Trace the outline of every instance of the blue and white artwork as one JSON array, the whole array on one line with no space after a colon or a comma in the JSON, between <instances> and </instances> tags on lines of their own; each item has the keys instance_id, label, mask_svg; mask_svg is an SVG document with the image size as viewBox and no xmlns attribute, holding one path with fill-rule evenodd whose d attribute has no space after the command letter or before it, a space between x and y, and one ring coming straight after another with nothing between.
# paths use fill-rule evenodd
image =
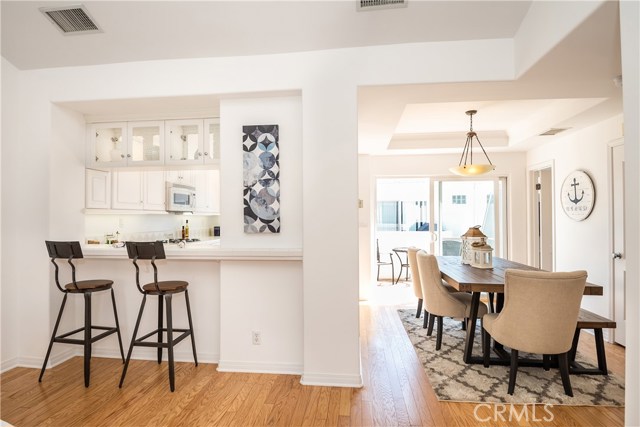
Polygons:
<instances>
[{"instance_id":1,"label":"blue and white artwork","mask_svg":"<svg viewBox=\"0 0 640 427\"><path fill-rule=\"evenodd\" d=\"M243 170L244 224L244 231L249 234L262 233L280 233L280 180L279 157L279 125L253 125L251 126L243 126Z\"/></svg>"}]
</instances>

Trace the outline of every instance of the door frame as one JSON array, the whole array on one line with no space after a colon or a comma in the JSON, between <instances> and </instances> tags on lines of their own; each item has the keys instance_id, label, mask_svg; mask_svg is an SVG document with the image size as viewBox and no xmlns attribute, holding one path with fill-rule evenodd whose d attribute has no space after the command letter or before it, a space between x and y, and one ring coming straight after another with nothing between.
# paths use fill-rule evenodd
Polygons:
<instances>
[{"instance_id":1,"label":"door frame","mask_svg":"<svg viewBox=\"0 0 640 427\"><path fill-rule=\"evenodd\" d=\"M552 219L551 223L552 247L552 270L555 271L556 267L556 221L555 216L556 212L555 169L554 159L538 163L527 166L526 186L527 186L527 260L529 265L535 265L535 247L534 236L536 233L536 226L536 204L533 199L537 200L537 196L534 187L535 182L533 178L535 173L542 170L550 169L551 175L551 205Z\"/></svg>"},{"instance_id":2,"label":"door frame","mask_svg":"<svg viewBox=\"0 0 640 427\"><path fill-rule=\"evenodd\" d=\"M609 240L608 244L609 248L609 254L613 254L614 250L614 203L613 198L614 186L612 162L613 162L613 148L624 144L624 138L618 138L607 143L607 160L608 192L609 218L608 222L609 236ZM614 259L610 256L609 263L609 273L610 293L609 310L611 315L615 320L615 294ZM605 330L603 335L605 340L610 343L614 343L616 330L612 330L609 334L609 330Z\"/></svg>"}]
</instances>

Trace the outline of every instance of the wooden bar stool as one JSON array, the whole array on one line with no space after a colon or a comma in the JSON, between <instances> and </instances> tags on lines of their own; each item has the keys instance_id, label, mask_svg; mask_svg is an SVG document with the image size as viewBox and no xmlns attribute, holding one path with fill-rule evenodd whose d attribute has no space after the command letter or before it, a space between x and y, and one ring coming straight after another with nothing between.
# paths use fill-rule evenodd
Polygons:
<instances>
[{"instance_id":1,"label":"wooden bar stool","mask_svg":"<svg viewBox=\"0 0 640 427\"><path fill-rule=\"evenodd\" d=\"M80 345L84 345L84 377L85 387L89 387L90 379L90 370L91 348L92 343L117 332L117 336L122 359L124 363L124 355L113 288L113 281L105 279L99 279L76 281L76 268L71 260L83 258L81 247L78 241L45 241L49 256L55 268L55 282L59 290L64 293L63 299L38 381L41 383L54 342ZM69 332L57 336L58 327L66 304L68 294L83 294L85 303L84 318L84 326ZM94 292L106 291L110 289L115 322L115 327L96 326L91 324L91 297ZM59 280L59 267L55 259L66 259L71 268L72 282L62 287ZM84 339L73 339L68 336L84 331ZM104 332L92 337L92 329L103 330Z\"/></svg>"},{"instance_id":2,"label":"wooden bar stool","mask_svg":"<svg viewBox=\"0 0 640 427\"><path fill-rule=\"evenodd\" d=\"M173 347L190 335L195 365L198 365L188 293L188 282L175 280L167 281L158 281L158 271L154 260L161 259L166 259L163 243L157 240L156 242L125 242L129 258L133 260L136 272L136 285L143 296L132 339L123 370L119 386L121 388L123 384L132 352L134 346L157 347L157 361L159 365L162 360L162 349L167 347L168 353L170 390L173 392L175 388L174 361ZM158 296L158 329L137 338L138 330L148 295ZM188 330L173 328L172 311L172 295L184 292L189 326ZM154 281L141 286L140 281L140 270L137 260L149 260L154 270ZM166 315L167 327L163 328L163 299L166 304ZM157 336L157 342L144 341L152 336ZM163 342L163 333L167 334L167 342ZM182 333L174 339L173 332Z\"/></svg>"}]
</instances>

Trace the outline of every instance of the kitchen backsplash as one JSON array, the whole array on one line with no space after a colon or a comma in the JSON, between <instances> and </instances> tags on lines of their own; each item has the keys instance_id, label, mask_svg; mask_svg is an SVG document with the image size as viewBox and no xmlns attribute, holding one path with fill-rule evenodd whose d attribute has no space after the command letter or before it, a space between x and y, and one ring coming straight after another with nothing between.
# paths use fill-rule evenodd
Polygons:
<instances>
[{"instance_id":1,"label":"kitchen backsplash","mask_svg":"<svg viewBox=\"0 0 640 427\"><path fill-rule=\"evenodd\" d=\"M189 237L204 240L213 238L213 227L219 225L219 217L207 215L97 215L85 215L85 241L92 240L102 243L106 242L107 235L114 235L118 233L118 238L123 241L150 241L181 237L181 229L187 219L189 223Z\"/></svg>"}]
</instances>

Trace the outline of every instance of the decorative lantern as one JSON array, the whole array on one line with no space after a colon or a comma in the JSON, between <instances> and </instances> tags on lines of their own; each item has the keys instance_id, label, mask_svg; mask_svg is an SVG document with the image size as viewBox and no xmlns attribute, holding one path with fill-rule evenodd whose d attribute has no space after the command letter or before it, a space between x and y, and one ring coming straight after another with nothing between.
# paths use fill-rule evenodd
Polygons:
<instances>
[{"instance_id":1,"label":"decorative lantern","mask_svg":"<svg viewBox=\"0 0 640 427\"><path fill-rule=\"evenodd\" d=\"M481 243L477 242L472 244L471 251L473 259L470 266L483 269L492 269L492 254L493 248L485 243Z\"/></svg>"},{"instance_id":2,"label":"decorative lantern","mask_svg":"<svg viewBox=\"0 0 640 427\"><path fill-rule=\"evenodd\" d=\"M480 225L475 225L477 226L470 227L466 233L461 236L462 241L461 252L461 262L464 264L471 264L473 260L473 256L471 252L471 245L474 243L486 243L486 236L480 230Z\"/></svg>"}]
</instances>

